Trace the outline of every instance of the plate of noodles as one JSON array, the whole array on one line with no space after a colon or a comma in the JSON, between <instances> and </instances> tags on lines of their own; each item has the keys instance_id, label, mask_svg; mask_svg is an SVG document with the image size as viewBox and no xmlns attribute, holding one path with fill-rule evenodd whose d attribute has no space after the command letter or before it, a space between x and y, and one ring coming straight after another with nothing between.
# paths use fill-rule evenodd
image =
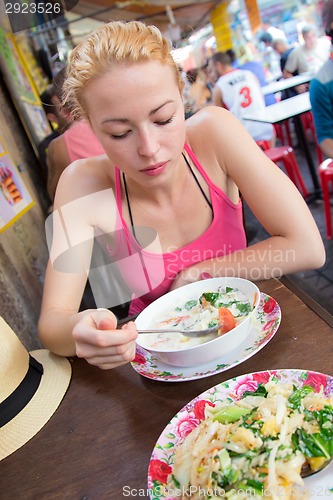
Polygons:
<instances>
[{"instance_id":1,"label":"plate of noodles","mask_svg":"<svg viewBox=\"0 0 333 500\"><path fill-rule=\"evenodd\" d=\"M296 369L258 372L239 376L217 385L206 391L191 401L176 414L159 437L151 456L148 473L148 491L152 500L162 499L167 500L181 499L204 500L230 499L235 500L247 498L255 499L315 499L333 495L333 463L324 468L333 455L333 377L321 373ZM316 473L303 479L302 472L306 469Z\"/></svg>"}]
</instances>

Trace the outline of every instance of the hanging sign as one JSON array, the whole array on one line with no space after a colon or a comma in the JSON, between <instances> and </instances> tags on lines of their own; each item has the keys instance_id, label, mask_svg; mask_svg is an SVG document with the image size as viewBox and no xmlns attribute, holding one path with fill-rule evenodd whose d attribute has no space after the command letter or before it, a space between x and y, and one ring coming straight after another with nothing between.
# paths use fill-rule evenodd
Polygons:
<instances>
[{"instance_id":1,"label":"hanging sign","mask_svg":"<svg viewBox=\"0 0 333 500\"><path fill-rule=\"evenodd\" d=\"M223 2L211 12L211 22L216 40L217 50L220 51L225 51L233 47L232 38L232 34L230 26L230 20L229 16L227 3Z\"/></svg>"},{"instance_id":2,"label":"hanging sign","mask_svg":"<svg viewBox=\"0 0 333 500\"><path fill-rule=\"evenodd\" d=\"M251 31L255 34L259 29L261 25L261 19L259 10L257 0L245 0L245 6L247 11L249 22L251 27Z\"/></svg>"},{"instance_id":3,"label":"hanging sign","mask_svg":"<svg viewBox=\"0 0 333 500\"><path fill-rule=\"evenodd\" d=\"M34 205L34 202L31 197L17 168L12 161L10 156L6 150L1 138L0 141L0 234L11 225Z\"/></svg>"}]
</instances>

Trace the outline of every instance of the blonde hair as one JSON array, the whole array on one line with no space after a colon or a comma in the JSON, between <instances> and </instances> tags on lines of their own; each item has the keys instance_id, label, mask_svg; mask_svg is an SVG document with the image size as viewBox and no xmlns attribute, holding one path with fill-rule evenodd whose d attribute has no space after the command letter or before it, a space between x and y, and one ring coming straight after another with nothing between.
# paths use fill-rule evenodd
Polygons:
<instances>
[{"instance_id":1,"label":"blonde hair","mask_svg":"<svg viewBox=\"0 0 333 500\"><path fill-rule=\"evenodd\" d=\"M173 69L180 93L183 91L184 83L179 70L170 52L171 48L170 44L162 35L158 28L154 26L149 26L137 21L126 22L122 21L115 21L104 25L96 30L88 37L79 43L71 53L67 70L67 76L63 88L63 104L71 109L75 117L87 117L87 109L84 97L84 91L88 83L108 72L114 64L143 62L150 61L156 61Z\"/></svg>"}]
</instances>

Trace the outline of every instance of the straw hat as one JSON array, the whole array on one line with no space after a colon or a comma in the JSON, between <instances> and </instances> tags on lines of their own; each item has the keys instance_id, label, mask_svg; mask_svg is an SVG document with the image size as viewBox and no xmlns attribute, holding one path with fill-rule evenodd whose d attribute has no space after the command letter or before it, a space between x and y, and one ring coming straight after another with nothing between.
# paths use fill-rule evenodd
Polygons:
<instances>
[{"instance_id":1,"label":"straw hat","mask_svg":"<svg viewBox=\"0 0 333 500\"><path fill-rule=\"evenodd\" d=\"M56 410L64 396L69 385L71 374L71 365L67 359L52 354L44 349L37 350L30 353L26 350L16 335L0 316L0 461L28 442L46 423Z\"/></svg>"}]
</instances>

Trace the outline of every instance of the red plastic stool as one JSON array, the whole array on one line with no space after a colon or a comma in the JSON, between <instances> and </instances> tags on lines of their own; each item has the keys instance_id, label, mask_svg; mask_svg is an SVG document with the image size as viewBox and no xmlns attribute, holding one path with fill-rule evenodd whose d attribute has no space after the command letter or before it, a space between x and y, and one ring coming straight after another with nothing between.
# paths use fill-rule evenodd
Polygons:
<instances>
[{"instance_id":1,"label":"red plastic stool","mask_svg":"<svg viewBox=\"0 0 333 500\"><path fill-rule=\"evenodd\" d=\"M311 111L309 111L301 115L301 120L302 118L303 126L306 133L309 129L311 131L316 150L316 151L318 158L318 162L321 163L323 162L323 155L318 143L317 138L314 121L313 115Z\"/></svg>"},{"instance_id":2,"label":"red plastic stool","mask_svg":"<svg viewBox=\"0 0 333 500\"><path fill-rule=\"evenodd\" d=\"M322 188L324 203L325 214L326 222L326 232L328 240L332 239L332 224L331 213L330 198L329 183L332 182L332 190L333 188L333 159L327 159L319 165L318 169Z\"/></svg>"},{"instance_id":3,"label":"red plastic stool","mask_svg":"<svg viewBox=\"0 0 333 500\"><path fill-rule=\"evenodd\" d=\"M289 120L285 120L284 122L273 124L275 130L276 136L280 141L281 145L286 145L286 141L291 148L292 146L292 142L290 130L289 125ZM285 138L286 135L286 140Z\"/></svg>"},{"instance_id":4,"label":"red plastic stool","mask_svg":"<svg viewBox=\"0 0 333 500\"><path fill-rule=\"evenodd\" d=\"M307 189L305 184L295 156L293 148L288 146L283 146L271 148L269 146L269 141L257 141L257 144L262 148L265 153L274 163L278 164L279 162L283 163L286 172L290 179L302 193L304 198L310 195Z\"/></svg>"}]
</instances>

